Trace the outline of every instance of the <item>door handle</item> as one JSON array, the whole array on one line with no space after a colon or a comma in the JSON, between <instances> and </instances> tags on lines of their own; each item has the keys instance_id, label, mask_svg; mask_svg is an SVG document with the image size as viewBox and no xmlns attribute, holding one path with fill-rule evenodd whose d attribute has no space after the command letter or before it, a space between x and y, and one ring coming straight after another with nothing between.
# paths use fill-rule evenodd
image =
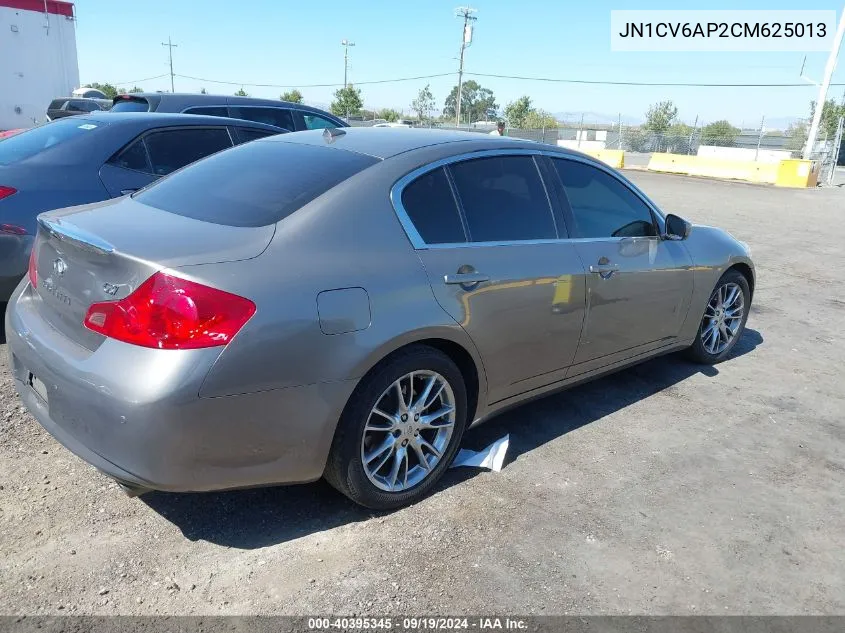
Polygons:
<instances>
[{"instance_id":1,"label":"door handle","mask_svg":"<svg viewBox=\"0 0 845 633\"><path fill-rule=\"evenodd\" d=\"M590 265L590 272L599 275L603 279L607 279L611 277L613 273L619 270L619 265L610 263L605 263L597 265Z\"/></svg>"},{"instance_id":2,"label":"door handle","mask_svg":"<svg viewBox=\"0 0 845 633\"><path fill-rule=\"evenodd\" d=\"M473 285L484 282L489 281L490 277L485 274L477 272L466 272L462 273L448 274L444 276L444 283L451 285L457 284L460 285Z\"/></svg>"},{"instance_id":3,"label":"door handle","mask_svg":"<svg viewBox=\"0 0 845 633\"><path fill-rule=\"evenodd\" d=\"M137 189L139 188L131 188L129 189L123 189L120 191L121 195L125 195L133 193L139 190Z\"/></svg>"}]
</instances>

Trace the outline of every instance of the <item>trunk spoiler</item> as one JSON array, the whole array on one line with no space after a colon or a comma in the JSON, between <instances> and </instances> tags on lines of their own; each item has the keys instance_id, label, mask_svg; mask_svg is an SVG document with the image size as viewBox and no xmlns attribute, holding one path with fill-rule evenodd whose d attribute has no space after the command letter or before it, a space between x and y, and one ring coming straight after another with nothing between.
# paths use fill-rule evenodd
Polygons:
<instances>
[{"instance_id":1,"label":"trunk spoiler","mask_svg":"<svg viewBox=\"0 0 845 633\"><path fill-rule=\"evenodd\" d=\"M87 251L105 255L113 253L115 250L114 246L104 240L93 234L83 230L71 224L64 223L58 218L38 217L38 224L45 231L61 241L70 243L77 247Z\"/></svg>"}]
</instances>

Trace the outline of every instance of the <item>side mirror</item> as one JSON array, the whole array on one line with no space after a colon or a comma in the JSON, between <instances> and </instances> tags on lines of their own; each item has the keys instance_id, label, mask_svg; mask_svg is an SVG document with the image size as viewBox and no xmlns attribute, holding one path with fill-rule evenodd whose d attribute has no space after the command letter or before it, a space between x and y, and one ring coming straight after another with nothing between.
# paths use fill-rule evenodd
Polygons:
<instances>
[{"instance_id":1,"label":"side mirror","mask_svg":"<svg viewBox=\"0 0 845 633\"><path fill-rule=\"evenodd\" d=\"M673 214L668 214L665 219L665 229L666 237L670 239L683 240L687 238L691 232L693 226L689 222L678 216Z\"/></svg>"}]
</instances>

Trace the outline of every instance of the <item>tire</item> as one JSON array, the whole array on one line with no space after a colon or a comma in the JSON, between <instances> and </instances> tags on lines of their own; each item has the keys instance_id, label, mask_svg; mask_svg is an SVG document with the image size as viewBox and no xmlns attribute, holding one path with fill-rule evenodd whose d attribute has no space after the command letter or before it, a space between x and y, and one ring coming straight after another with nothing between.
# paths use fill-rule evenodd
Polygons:
<instances>
[{"instance_id":1,"label":"tire","mask_svg":"<svg viewBox=\"0 0 845 633\"><path fill-rule=\"evenodd\" d=\"M688 357L695 362L712 365L724 361L730 354L742 335L744 331L751 305L751 295L749 285L746 277L736 270L729 270L720 278L710 295L708 303L702 316L695 340L687 352ZM725 346L714 344L713 335L718 337L719 333L707 334L708 326L713 324L714 318L710 314L715 314L715 321L719 323L720 313L718 307L714 310L712 305L720 299L717 295L722 289L731 289L735 286L741 294L742 312L739 323L730 339ZM723 318L723 323L727 326L725 331L730 331L730 319ZM721 315L732 314L731 310L726 312L723 308ZM734 307L740 299L735 299L732 303Z\"/></svg>"},{"instance_id":2,"label":"tire","mask_svg":"<svg viewBox=\"0 0 845 633\"><path fill-rule=\"evenodd\" d=\"M423 345L414 345L388 357L367 374L352 394L338 423L324 475L330 484L357 504L377 510L389 510L412 504L424 498L432 489L452 462L459 447L467 422L467 398L465 385L461 372L452 360L439 350ZM402 423L396 383L400 383L406 405L418 403L430 380L435 381L430 393L437 391L441 382L446 384L428 407L419 409L418 422L413 422L415 408L408 409L407 422ZM454 403L452 412L430 422L431 427L421 428L434 414L447 410L449 399ZM393 447L366 464L365 459L393 441ZM391 421L373 412L376 405L390 414ZM396 487L391 489L391 476L399 459ZM436 463L428 464L436 457L423 444L423 440L432 448L439 447ZM413 392L413 400L406 397L409 384ZM385 458L382 468L374 468ZM393 431L382 430L382 424ZM451 433L446 433L451 423ZM428 466L423 468L423 458Z\"/></svg>"}]
</instances>

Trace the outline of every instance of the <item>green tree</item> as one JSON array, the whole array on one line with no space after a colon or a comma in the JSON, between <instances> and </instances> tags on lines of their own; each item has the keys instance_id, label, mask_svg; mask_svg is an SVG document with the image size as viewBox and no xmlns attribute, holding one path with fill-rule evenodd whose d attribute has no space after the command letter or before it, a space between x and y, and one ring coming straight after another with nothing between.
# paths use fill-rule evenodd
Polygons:
<instances>
[{"instance_id":1,"label":"green tree","mask_svg":"<svg viewBox=\"0 0 845 633\"><path fill-rule=\"evenodd\" d=\"M666 151L674 153L680 153L685 154L690 153L690 140L693 132L693 128L682 122L674 122L666 131L664 135L663 144Z\"/></svg>"},{"instance_id":2,"label":"green tree","mask_svg":"<svg viewBox=\"0 0 845 633\"><path fill-rule=\"evenodd\" d=\"M786 135L789 139L786 145L786 149L795 152L801 152L806 144L808 133L808 127L806 122L798 121L798 122L790 124L786 131Z\"/></svg>"},{"instance_id":3,"label":"green tree","mask_svg":"<svg viewBox=\"0 0 845 633\"><path fill-rule=\"evenodd\" d=\"M351 83L344 88L338 89L334 94L335 98L330 107L333 114L340 116L356 115L361 111L363 104L360 89L356 89Z\"/></svg>"},{"instance_id":4,"label":"green tree","mask_svg":"<svg viewBox=\"0 0 845 633\"><path fill-rule=\"evenodd\" d=\"M678 110L671 100L666 100L651 105L648 110L646 116L646 122L644 126L645 129L657 134L664 134L676 120Z\"/></svg>"},{"instance_id":5,"label":"green tree","mask_svg":"<svg viewBox=\"0 0 845 633\"><path fill-rule=\"evenodd\" d=\"M430 119L431 114L435 107L435 101L432 93L430 89L430 85L426 84L424 88L420 90L417 96L411 103L411 108L418 116L421 123Z\"/></svg>"},{"instance_id":6,"label":"green tree","mask_svg":"<svg viewBox=\"0 0 845 633\"><path fill-rule=\"evenodd\" d=\"M493 92L489 89L483 88L473 79L462 83L461 96L461 119L471 122L493 119L497 116L498 109ZM456 84L445 100L443 112L445 117L454 119L456 114L458 87Z\"/></svg>"},{"instance_id":7,"label":"green tree","mask_svg":"<svg viewBox=\"0 0 845 633\"><path fill-rule=\"evenodd\" d=\"M302 103L303 99L302 93L298 89L294 89L283 93L280 96L280 100L289 102L294 103Z\"/></svg>"},{"instance_id":8,"label":"green tree","mask_svg":"<svg viewBox=\"0 0 845 633\"><path fill-rule=\"evenodd\" d=\"M726 120L719 120L702 127L700 135L700 142L704 145L714 145L727 147L731 147L735 144L736 138L742 131L732 125Z\"/></svg>"},{"instance_id":9,"label":"green tree","mask_svg":"<svg viewBox=\"0 0 845 633\"><path fill-rule=\"evenodd\" d=\"M394 110L390 108L383 108L377 112L376 116L388 122L395 122L401 117L401 113Z\"/></svg>"},{"instance_id":10,"label":"green tree","mask_svg":"<svg viewBox=\"0 0 845 633\"><path fill-rule=\"evenodd\" d=\"M118 92L117 88L113 85L109 83L101 84L97 82L92 82L94 83L87 84L87 87L94 89L100 90L105 94L107 98L111 99L117 96Z\"/></svg>"},{"instance_id":11,"label":"green tree","mask_svg":"<svg viewBox=\"0 0 845 633\"><path fill-rule=\"evenodd\" d=\"M524 123L525 129L557 128L559 124L557 120L549 113L543 110L532 108L525 118Z\"/></svg>"},{"instance_id":12,"label":"green tree","mask_svg":"<svg viewBox=\"0 0 845 633\"><path fill-rule=\"evenodd\" d=\"M203 86L200 91L200 94L207 94L207 92L205 88Z\"/></svg>"},{"instance_id":13,"label":"green tree","mask_svg":"<svg viewBox=\"0 0 845 633\"><path fill-rule=\"evenodd\" d=\"M845 105L840 105L836 103L834 99L828 99L823 106L819 132L819 138L824 139L826 135L830 139L834 139L836 134L839 118L845 115ZM816 105L816 101L811 101L810 108L810 116L811 120L814 115Z\"/></svg>"},{"instance_id":14,"label":"green tree","mask_svg":"<svg viewBox=\"0 0 845 633\"><path fill-rule=\"evenodd\" d=\"M250 95L241 87L238 91L234 93L234 96L240 96L245 97Z\"/></svg>"},{"instance_id":15,"label":"green tree","mask_svg":"<svg viewBox=\"0 0 845 633\"><path fill-rule=\"evenodd\" d=\"M505 108L504 113L509 125L515 128L528 128L526 121L529 115L533 110L530 97L526 95L508 104Z\"/></svg>"}]
</instances>

